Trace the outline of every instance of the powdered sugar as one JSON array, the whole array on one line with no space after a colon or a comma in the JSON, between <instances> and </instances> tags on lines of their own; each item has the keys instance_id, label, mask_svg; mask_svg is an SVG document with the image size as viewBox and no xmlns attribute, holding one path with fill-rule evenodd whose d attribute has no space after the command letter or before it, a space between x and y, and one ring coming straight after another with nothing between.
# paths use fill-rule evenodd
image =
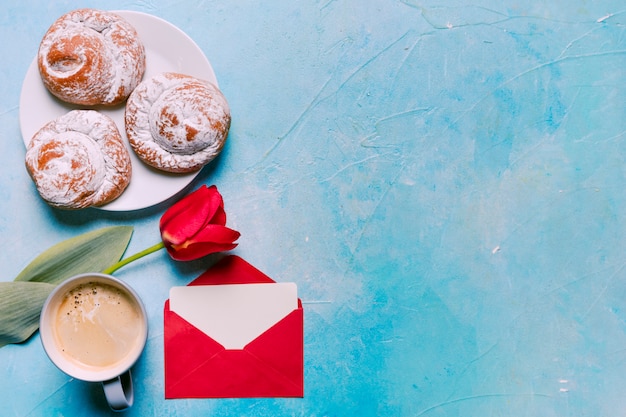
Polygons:
<instances>
[{"instance_id":1,"label":"powdered sugar","mask_svg":"<svg viewBox=\"0 0 626 417\"><path fill-rule=\"evenodd\" d=\"M130 157L123 143L119 132L114 122L107 116L92 110L74 110L47 124L34 135L26 153L26 165L29 173L33 179L42 198L55 207L74 209L103 204L119 196L129 183L131 172Z\"/></svg>"},{"instance_id":2,"label":"powdered sugar","mask_svg":"<svg viewBox=\"0 0 626 417\"><path fill-rule=\"evenodd\" d=\"M226 99L217 87L209 82L185 75L173 73L162 73L142 82L129 97L126 107L125 119L126 131L131 146L139 158L154 167L168 172L190 172L199 169L217 156L221 150L226 139L230 125L230 110Z\"/></svg>"},{"instance_id":3,"label":"powdered sugar","mask_svg":"<svg viewBox=\"0 0 626 417\"><path fill-rule=\"evenodd\" d=\"M117 104L125 100L141 80L145 69L145 50L134 28L121 17L113 13L91 9L79 9L62 16L50 27L41 42L38 54L38 64L42 79L49 91L62 100L76 104L93 105L101 104L110 105Z\"/></svg>"}]
</instances>

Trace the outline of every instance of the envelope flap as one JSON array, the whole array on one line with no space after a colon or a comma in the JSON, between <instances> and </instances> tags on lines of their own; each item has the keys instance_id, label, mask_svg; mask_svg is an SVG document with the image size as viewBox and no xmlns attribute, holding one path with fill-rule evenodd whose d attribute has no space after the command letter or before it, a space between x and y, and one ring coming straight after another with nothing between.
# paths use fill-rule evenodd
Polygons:
<instances>
[{"instance_id":1,"label":"envelope flap","mask_svg":"<svg viewBox=\"0 0 626 417\"><path fill-rule=\"evenodd\" d=\"M253 340L298 307L297 290L295 283L267 283L263 284L238 284L174 287L170 289L170 310L175 312L205 334L210 336L227 349L242 349Z\"/></svg>"},{"instance_id":2,"label":"envelope flap","mask_svg":"<svg viewBox=\"0 0 626 417\"><path fill-rule=\"evenodd\" d=\"M246 351L263 361L266 365L271 367L295 388L302 389L304 383L302 370L304 365L303 348L304 350L303 329L303 310L299 308L293 311L276 325L271 328L245 347ZM275 341L281 341L277 344Z\"/></svg>"},{"instance_id":3,"label":"envelope flap","mask_svg":"<svg viewBox=\"0 0 626 417\"><path fill-rule=\"evenodd\" d=\"M205 285L231 284L252 283L272 283L275 281L240 257L234 255L230 255L223 258L193 281L188 286Z\"/></svg>"},{"instance_id":4,"label":"envelope flap","mask_svg":"<svg viewBox=\"0 0 626 417\"><path fill-rule=\"evenodd\" d=\"M165 371L167 380L179 381L185 379L190 369L195 369L200 368L218 354L225 348L203 333L197 332L193 326L171 310L169 300L166 300L164 310L164 320L167 324L164 328L164 343L166 347L164 354L166 363L176 362L177 366L166 366ZM188 337L180 337L180 335L185 335Z\"/></svg>"}]
</instances>

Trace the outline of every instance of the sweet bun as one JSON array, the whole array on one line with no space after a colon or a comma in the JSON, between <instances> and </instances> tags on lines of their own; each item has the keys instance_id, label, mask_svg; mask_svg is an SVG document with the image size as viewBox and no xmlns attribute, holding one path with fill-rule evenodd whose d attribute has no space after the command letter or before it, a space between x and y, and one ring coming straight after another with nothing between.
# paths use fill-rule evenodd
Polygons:
<instances>
[{"instance_id":1,"label":"sweet bun","mask_svg":"<svg viewBox=\"0 0 626 417\"><path fill-rule=\"evenodd\" d=\"M74 110L48 123L35 134L28 145L25 162L27 170L33 180L40 195L51 206L66 209L77 209L105 204L117 198L129 184L132 170L129 152L125 146L117 126L111 118L95 110Z\"/></svg>"},{"instance_id":2,"label":"sweet bun","mask_svg":"<svg viewBox=\"0 0 626 417\"><path fill-rule=\"evenodd\" d=\"M53 23L44 36L40 44L37 57L38 68L44 84L51 93L61 100L70 103L89 106L98 105L112 106L123 102L142 79L145 69L145 49L134 27L120 16L111 12L92 9L78 9L63 15Z\"/></svg>"},{"instance_id":3,"label":"sweet bun","mask_svg":"<svg viewBox=\"0 0 626 417\"><path fill-rule=\"evenodd\" d=\"M230 110L227 101L219 89L210 82L186 75L171 72L156 75L141 82L128 98L125 111L125 128L130 145L139 158L149 165L160 170L176 173L185 173L197 171L212 160L220 153L229 131L231 120Z\"/></svg>"}]
</instances>

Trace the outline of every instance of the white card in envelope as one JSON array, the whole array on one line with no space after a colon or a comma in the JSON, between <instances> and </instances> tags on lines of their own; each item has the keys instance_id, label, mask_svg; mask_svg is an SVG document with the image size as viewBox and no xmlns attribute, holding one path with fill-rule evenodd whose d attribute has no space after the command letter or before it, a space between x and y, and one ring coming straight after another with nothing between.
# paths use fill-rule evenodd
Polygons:
<instances>
[{"instance_id":1,"label":"white card in envelope","mask_svg":"<svg viewBox=\"0 0 626 417\"><path fill-rule=\"evenodd\" d=\"M170 309L219 343L227 349L242 349L250 342L256 338L298 307L296 283L254 283L250 284L208 285L171 287L170 292Z\"/></svg>"}]
</instances>

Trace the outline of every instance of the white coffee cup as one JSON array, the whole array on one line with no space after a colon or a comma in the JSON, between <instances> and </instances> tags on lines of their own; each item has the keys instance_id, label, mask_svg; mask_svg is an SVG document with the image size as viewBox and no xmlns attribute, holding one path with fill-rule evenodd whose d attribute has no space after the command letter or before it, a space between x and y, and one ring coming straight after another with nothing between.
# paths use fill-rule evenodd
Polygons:
<instances>
[{"instance_id":1,"label":"white coffee cup","mask_svg":"<svg viewBox=\"0 0 626 417\"><path fill-rule=\"evenodd\" d=\"M40 336L45 352L54 364L67 375L84 381L101 382L109 406L115 411L121 411L133 405L134 395L130 369L140 356L147 340L148 324L146 311L138 295L129 285L112 276L98 273L89 273L75 276L64 281L54 289L45 302L40 317Z\"/></svg>"}]
</instances>

